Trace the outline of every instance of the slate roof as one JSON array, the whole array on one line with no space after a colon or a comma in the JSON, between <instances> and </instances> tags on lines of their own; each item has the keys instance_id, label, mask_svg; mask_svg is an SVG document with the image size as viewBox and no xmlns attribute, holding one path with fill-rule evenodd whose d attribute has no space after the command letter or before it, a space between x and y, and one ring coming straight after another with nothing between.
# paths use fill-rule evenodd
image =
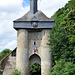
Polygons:
<instances>
[{"instance_id":1,"label":"slate roof","mask_svg":"<svg viewBox=\"0 0 75 75\"><path fill-rule=\"evenodd\" d=\"M33 15L30 11L28 12L22 17L14 21L14 22L17 21L32 21L34 17L38 20L36 21L55 21L51 19L46 16L43 12L39 11L34 14Z\"/></svg>"}]
</instances>

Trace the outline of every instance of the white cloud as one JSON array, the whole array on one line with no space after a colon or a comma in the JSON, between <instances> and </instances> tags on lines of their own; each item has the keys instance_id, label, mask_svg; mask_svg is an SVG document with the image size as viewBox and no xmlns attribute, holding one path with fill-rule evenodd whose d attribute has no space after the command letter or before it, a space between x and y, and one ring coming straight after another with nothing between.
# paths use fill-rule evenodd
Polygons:
<instances>
[{"instance_id":1,"label":"white cloud","mask_svg":"<svg viewBox=\"0 0 75 75\"><path fill-rule=\"evenodd\" d=\"M11 40L13 41L9 41L5 46L5 48L7 48L12 50L17 47L17 41L15 40ZM12 47L13 47L13 48L12 49Z\"/></svg>"},{"instance_id":2,"label":"white cloud","mask_svg":"<svg viewBox=\"0 0 75 75\"><path fill-rule=\"evenodd\" d=\"M24 9L22 5L23 0L0 0L0 51L1 51L6 48L13 49L15 48L17 43L16 42L17 37L17 33L15 29L13 27L13 21L18 18L22 16L29 10L29 5L27 8L27 5Z\"/></svg>"},{"instance_id":3,"label":"white cloud","mask_svg":"<svg viewBox=\"0 0 75 75\"><path fill-rule=\"evenodd\" d=\"M17 47L17 41L15 40L11 40L13 41L9 41L5 44L0 46L0 49L2 49L5 50L3 49L8 49L12 50ZM1 51L2 51L3 50L1 50Z\"/></svg>"},{"instance_id":4,"label":"white cloud","mask_svg":"<svg viewBox=\"0 0 75 75\"><path fill-rule=\"evenodd\" d=\"M21 8L23 0L0 0L0 10L3 11L8 11L10 12L14 10L14 11L18 11L15 9L20 8ZM11 11L9 11L9 10L10 10Z\"/></svg>"},{"instance_id":5,"label":"white cloud","mask_svg":"<svg viewBox=\"0 0 75 75\"><path fill-rule=\"evenodd\" d=\"M39 8L39 10L41 10L49 17L51 17L54 13L55 12L60 8L64 6L69 0L38 0Z\"/></svg>"},{"instance_id":6,"label":"white cloud","mask_svg":"<svg viewBox=\"0 0 75 75\"><path fill-rule=\"evenodd\" d=\"M0 51L6 48L13 49L16 47L17 32L14 30L13 25L13 20L14 20L22 16L29 10L29 6L25 6L25 8L23 8L22 2L25 2L26 0L25 1L21 0L0 0ZM52 16L56 10L60 7L64 6L65 3L69 1L67 0L38 0L38 2L39 6L38 4L39 8L38 6L39 10L43 11L48 17Z\"/></svg>"}]
</instances>

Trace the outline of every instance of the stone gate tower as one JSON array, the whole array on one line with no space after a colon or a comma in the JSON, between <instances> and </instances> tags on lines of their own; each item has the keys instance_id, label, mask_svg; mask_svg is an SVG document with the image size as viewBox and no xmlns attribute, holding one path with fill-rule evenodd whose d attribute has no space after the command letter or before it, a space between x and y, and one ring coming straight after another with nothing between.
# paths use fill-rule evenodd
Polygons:
<instances>
[{"instance_id":1,"label":"stone gate tower","mask_svg":"<svg viewBox=\"0 0 75 75\"><path fill-rule=\"evenodd\" d=\"M51 63L51 52L50 54L51 48L47 45L48 41L48 38L50 37L48 37L50 30L54 24L54 20L52 20L45 15L45 14L38 10L37 5L37 0L30 0L30 11L28 12L22 17L14 21L14 27L17 31L17 44L16 59L16 68L21 71L21 75L30 75L29 72L29 70L32 64L33 65L35 63L37 63L41 65L41 75L48 75L49 71L50 73ZM35 53L33 49L35 47L36 49Z\"/></svg>"}]
</instances>

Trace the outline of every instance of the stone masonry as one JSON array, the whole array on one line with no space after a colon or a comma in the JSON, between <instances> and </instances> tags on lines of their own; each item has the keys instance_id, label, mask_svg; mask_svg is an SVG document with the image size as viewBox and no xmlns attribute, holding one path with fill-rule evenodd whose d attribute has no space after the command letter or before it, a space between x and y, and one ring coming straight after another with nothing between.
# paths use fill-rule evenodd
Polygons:
<instances>
[{"instance_id":1,"label":"stone masonry","mask_svg":"<svg viewBox=\"0 0 75 75\"><path fill-rule=\"evenodd\" d=\"M50 73L50 69L52 65L52 61L50 60L52 60L51 53L51 47L47 45L49 39L50 31L52 27L55 23L55 21L49 18L42 12L38 10L38 5L37 7L38 0L30 0L30 11L29 11L22 17L14 21L13 20L14 24L13 26L16 31L17 29L17 47L15 51L16 52L12 51L13 52L9 54L7 58L6 56L0 63L0 69L3 70L3 75L10 75L13 71L15 69L19 69L17 70L21 71L21 75L30 75L30 68L33 64L37 63L41 65L41 75L48 75ZM33 47L36 47L37 49L34 53ZM3 63L1 62L7 62L5 63L1 64ZM15 57L14 55L15 52Z\"/></svg>"},{"instance_id":2,"label":"stone masonry","mask_svg":"<svg viewBox=\"0 0 75 75\"><path fill-rule=\"evenodd\" d=\"M24 29L18 29L17 32L17 36L18 34L17 39L17 49L16 64L16 68L21 71L22 75L29 75L29 70L30 66L34 64L35 63L39 63L41 66L41 75L48 75L49 71L50 73L51 63L52 65L51 59L52 59L50 54L51 48L47 45L49 36L50 29L36 30L30 30L30 32L28 28L28 30ZM34 50L33 52L32 48L34 44L35 41L38 51L37 49L36 53L34 53ZM35 54L36 54L37 55L40 57L36 57ZM33 55L33 58L30 57ZM33 59L34 57L34 61Z\"/></svg>"}]
</instances>

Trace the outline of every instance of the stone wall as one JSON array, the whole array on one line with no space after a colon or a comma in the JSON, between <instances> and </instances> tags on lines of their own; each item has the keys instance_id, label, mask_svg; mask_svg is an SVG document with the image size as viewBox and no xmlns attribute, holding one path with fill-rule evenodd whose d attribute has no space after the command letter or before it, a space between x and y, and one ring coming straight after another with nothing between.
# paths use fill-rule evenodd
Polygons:
<instances>
[{"instance_id":1,"label":"stone wall","mask_svg":"<svg viewBox=\"0 0 75 75\"><path fill-rule=\"evenodd\" d=\"M41 31L34 31L36 32L33 31L29 32L29 57L34 54L34 51L32 49L34 45L34 42L36 47L37 45L37 49L36 54L38 54L40 57L40 46L42 38L42 36Z\"/></svg>"},{"instance_id":2,"label":"stone wall","mask_svg":"<svg viewBox=\"0 0 75 75\"><path fill-rule=\"evenodd\" d=\"M3 71L3 75L9 75L13 72L16 67L16 57L11 55L12 54L10 54L6 63L5 67Z\"/></svg>"},{"instance_id":3,"label":"stone wall","mask_svg":"<svg viewBox=\"0 0 75 75\"><path fill-rule=\"evenodd\" d=\"M30 67L31 66L35 63L37 63L41 65L41 75L48 75L49 71L50 73L51 63L52 65L51 58L52 60L51 53L51 48L47 45L49 37L48 38L50 30L46 29L36 31L34 30L29 31L25 29L19 29L17 33L17 51L15 51L9 55L8 59L5 65L3 75L10 75L13 71L15 68L19 70L20 72L21 70L21 75L29 75L29 71ZM34 45L34 41L35 43L35 45L37 46L37 50L35 53L32 49ZM16 53L16 57L15 55Z\"/></svg>"},{"instance_id":4,"label":"stone wall","mask_svg":"<svg viewBox=\"0 0 75 75\"><path fill-rule=\"evenodd\" d=\"M46 29L48 30L43 30L42 32L42 36L41 47L40 45L41 49L41 75L48 75L50 73L50 69L52 64L51 59L52 59L51 54L51 50L50 46L47 45L49 38L50 32L49 34L50 30Z\"/></svg>"},{"instance_id":5,"label":"stone wall","mask_svg":"<svg viewBox=\"0 0 75 75\"><path fill-rule=\"evenodd\" d=\"M49 38L50 33L49 33L50 32L50 29L43 29L43 30L39 31L36 32L36 31L35 32L29 32L29 57L35 54L37 55L39 55L40 58L41 58L41 75L48 75L49 72L50 72L50 70L52 63L51 59L53 58L51 57L51 49L50 46L47 45ZM36 46L37 46L37 51L35 52L32 49L34 45L34 42L36 42ZM35 59L34 61L36 60L36 57L34 56L33 58ZM30 61L30 63L33 63L33 61ZM36 61L38 63L38 61ZM40 61L39 62L40 62ZM31 64L30 65L31 65Z\"/></svg>"},{"instance_id":6,"label":"stone wall","mask_svg":"<svg viewBox=\"0 0 75 75\"><path fill-rule=\"evenodd\" d=\"M28 43L28 31L25 29L19 29L17 32L17 49L16 53L17 51L16 58L16 67L20 72L21 70L21 75L30 75L28 74L29 72L29 66L28 68L29 64L29 61L28 56L29 56Z\"/></svg>"}]
</instances>

